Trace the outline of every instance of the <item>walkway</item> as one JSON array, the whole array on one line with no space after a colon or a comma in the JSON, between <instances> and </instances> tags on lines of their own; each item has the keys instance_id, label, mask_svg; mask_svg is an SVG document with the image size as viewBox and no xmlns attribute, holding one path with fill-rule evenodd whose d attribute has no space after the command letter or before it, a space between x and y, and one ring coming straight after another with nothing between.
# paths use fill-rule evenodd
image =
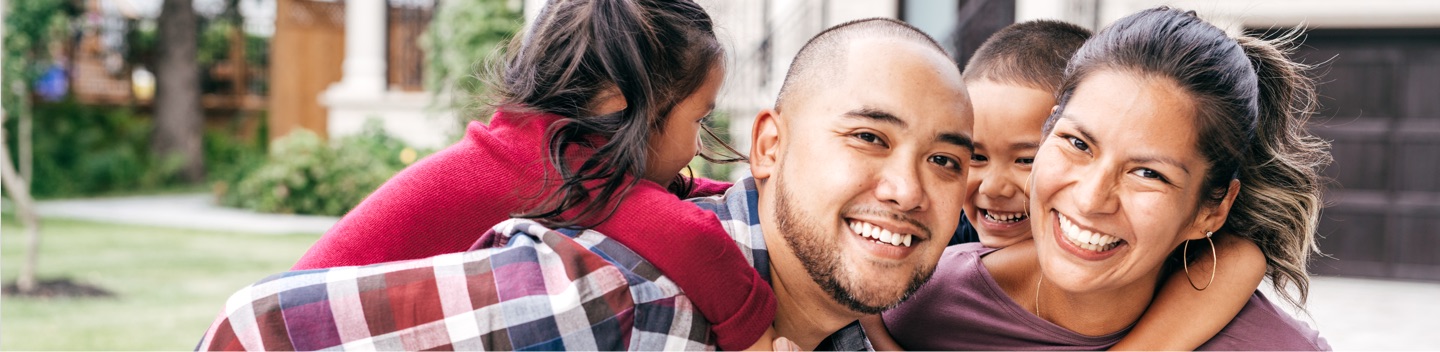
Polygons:
<instances>
[{"instance_id":1,"label":"walkway","mask_svg":"<svg viewBox=\"0 0 1440 352\"><path fill-rule=\"evenodd\" d=\"M113 223L260 234L322 234L338 221L337 217L298 215L268 214L216 205L213 196L208 194L184 194L85 199L39 201L36 210L44 218L61 218Z\"/></svg>"}]
</instances>

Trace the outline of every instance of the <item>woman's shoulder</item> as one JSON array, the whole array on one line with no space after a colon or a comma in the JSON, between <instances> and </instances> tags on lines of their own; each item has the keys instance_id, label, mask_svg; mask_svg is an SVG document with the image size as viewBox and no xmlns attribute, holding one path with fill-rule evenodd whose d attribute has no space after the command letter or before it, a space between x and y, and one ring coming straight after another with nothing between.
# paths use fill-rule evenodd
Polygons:
<instances>
[{"instance_id":1,"label":"woman's shoulder","mask_svg":"<svg viewBox=\"0 0 1440 352\"><path fill-rule=\"evenodd\" d=\"M1319 332L1304 322L1297 319L1266 298L1264 294L1257 290L1237 316L1211 340L1201 346L1198 350L1277 350L1300 351L1306 350L1327 351L1333 349Z\"/></svg>"}]
</instances>

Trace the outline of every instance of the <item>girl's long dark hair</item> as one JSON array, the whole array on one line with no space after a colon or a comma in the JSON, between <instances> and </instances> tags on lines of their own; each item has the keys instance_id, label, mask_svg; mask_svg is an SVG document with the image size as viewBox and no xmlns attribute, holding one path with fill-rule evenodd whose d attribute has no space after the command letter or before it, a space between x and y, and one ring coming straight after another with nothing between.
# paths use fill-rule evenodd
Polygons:
<instances>
[{"instance_id":1,"label":"girl's long dark hair","mask_svg":"<svg viewBox=\"0 0 1440 352\"><path fill-rule=\"evenodd\" d=\"M1242 183L1225 223L1216 234L1240 236L1254 241L1266 256L1268 277L1288 302L1302 308L1308 293L1307 265L1311 252L1318 252L1315 242L1323 179L1319 171L1331 161L1327 143L1307 132L1306 124L1315 107L1316 95L1312 80L1304 74L1308 67L1286 57L1296 32L1272 41L1251 37L1230 38L1224 31L1198 18L1194 12L1161 7L1147 10L1122 18L1093 37L1070 60L1058 98L1059 107L1044 126L1047 135L1077 86L1087 75L1105 69L1173 80L1196 102L1196 124L1200 131L1198 148L1210 163L1200 199L1203 205L1217 206L1225 197L1232 179ZM1297 288L1298 297L1285 290L1291 283ZM1179 263L1181 255L1177 252L1173 261ZM1200 246L1191 246L1193 251L1202 250Z\"/></svg>"},{"instance_id":2,"label":"girl's long dark hair","mask_svg":"<svg viewBox=\"0 0 1440 352\"><path fill-rule=\"evenodd\" d=\"M714 33L712 21L705 10L691 0L554 0L547 4L523 37L512 41L502 65L497 70L496 99L500 108L536 111L563 117L546 129L548 163L555 168L558 177L547 176L535 207L513 216L538 219L556 227L589 226L604 221L614 211L616 203L641 179L647 164L648 141L651 135L660 131L673 107L701 86L711 70L722 64L723 51ZM617 92L624 98L625 108L617 112L593 112L599 96ZM668 188L682 197L688 193L689 178L678 177ZM582 160L571 160L571 155L588 155Z\"/></svg>"}]
</instances>

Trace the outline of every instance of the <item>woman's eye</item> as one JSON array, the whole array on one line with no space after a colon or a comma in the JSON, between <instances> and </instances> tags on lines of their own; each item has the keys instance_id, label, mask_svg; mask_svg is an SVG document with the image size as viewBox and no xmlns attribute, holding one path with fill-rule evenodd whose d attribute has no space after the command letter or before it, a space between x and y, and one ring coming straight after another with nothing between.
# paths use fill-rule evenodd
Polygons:
<instances>
[{"instance_id":1,"label":"woman's eye","mask_svg":"<svg viewBox=\"0 0 1440 352\"><path fill-rule=\"evenodd\" d=\"M957 160L946 156L938 155L934 155L929 158L931 162L943 167L954 170L959 170L960 166Z\"/></svg>"},{"instance_id":2,"label":"woman's eye","mask_svg":"<svg viewBox=\"0 0 1440 352\"><path fill-rule=\"evenodd\" d=\"M702 124L707 125L711 122L712 118L712 115L708 114L702 117L702 118L698 120L698 123Z\"/></svg>"},{"instance_id":3,"label":"woman's eye","mask_svg":"<svg viewBox=\"0 0 1440 352\"><path fill-rule=\"evenodd\" d=\"M1080 139L1072 136L1066 136L1065 138L1069 141L1072 146L1078 150L1087 152L1091 151L1087 143Z\"/></svg>"},{"instance_id":4,"label":"woman's eye","mask_svg":"<svg viewBox=\"0 0 1440 352\"><path fill-rule=\"evenodd\" d=\"M1023 165L1032 165L1034 162L1034 158L1019 158L1014 161L1018 164Z\"/></svg>"},{"instance_id":5,"label":"woman's eye","mask_svg":"<svg viewBox=\"0 0 1440 352\"><path fill-rule=\"evenodd\" d=\"M1140 177L1149 179L1153 179L1162 181L1166 181L1166 179L1163 175L1156 171L1151 169L1145 168L1141 168L1132 172Z\"/></svg>"}]
</instances>

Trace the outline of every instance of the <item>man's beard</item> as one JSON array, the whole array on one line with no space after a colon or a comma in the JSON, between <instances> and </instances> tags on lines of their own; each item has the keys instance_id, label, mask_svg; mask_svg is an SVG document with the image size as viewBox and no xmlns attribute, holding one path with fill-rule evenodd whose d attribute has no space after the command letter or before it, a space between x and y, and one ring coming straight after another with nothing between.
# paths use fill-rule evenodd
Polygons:
<instances>
[{"instance_id":1,"label":"man's beard","mask_svg":"<svg viewBox=\"0 0 1440 352\"><path fill-rule=\"evenodd\" d=\"M777 198L776 203L777 227L812 279L835 300L853 311L865 314L877 314L894 307L907 299L927 281L933 273L935 266L923 266L916 269L906 289L892 301L879 304L867 304L861 299L880 300L879 293L864 289L863 282L856 282L854 277L839 278L839 273L849 273L843 261L836 241L826 241L831 237L813 222L813 218L800 214L791 205L792 196L783 181L783 177L776 177Z\"/></svg>"}]
</instances>

